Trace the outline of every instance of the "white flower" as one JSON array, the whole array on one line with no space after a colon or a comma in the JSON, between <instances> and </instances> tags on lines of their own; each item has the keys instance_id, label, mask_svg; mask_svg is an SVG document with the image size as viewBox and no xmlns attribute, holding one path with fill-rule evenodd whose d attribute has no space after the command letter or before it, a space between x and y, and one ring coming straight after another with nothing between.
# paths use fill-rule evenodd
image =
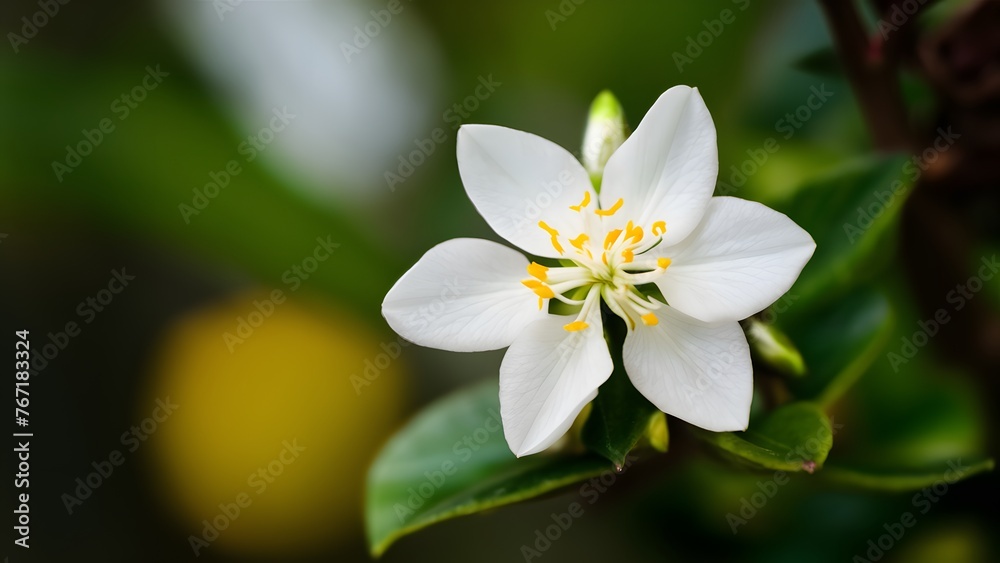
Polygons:
<instances>
[{"instance_id":1,"label":"white flower","mask_svg":"<svg viewBox=\"0 0 1000 563\"><path fill-rule=\"evenodd\" d=\"M629 326L623 349L623 366L635 387L660 410L710 431L733 431L747 428L752 394L752 369L747 341L738 321L764 309L788 290L815 249L815 242L789 218L758 203L727 197L712 197L718 170L715 126L698 90L679 85L662 94L633 133L608 159L599 196L594 190L585 168L564 148L534 135L498 126L466 125L459 130L457 152L459 169L466 191L479 212L499 235L532 255L558 260L563 266L545 267L498 243L475 239L452 239L431 249L388 291L382 313L396 332L419 345L455 351L483 351L509 346L500 368L501 417L507 442L517 457L539 452L560 438L614 370L602 327L601 300ZM549 315L546 305L552 298L579 309L574 316ZM648 284L655 284L665 301L650 295Z\"/></svg>"}]
</instances>

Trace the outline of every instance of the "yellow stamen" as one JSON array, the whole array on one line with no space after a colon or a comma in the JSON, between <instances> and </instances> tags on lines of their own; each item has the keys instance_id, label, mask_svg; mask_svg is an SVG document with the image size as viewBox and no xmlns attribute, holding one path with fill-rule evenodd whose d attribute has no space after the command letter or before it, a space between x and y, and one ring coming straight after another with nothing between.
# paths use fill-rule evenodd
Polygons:
<instances>
[{"instance_id":1,"label":"yellow stamen","mask_svg":"<svg viewBox=\"0 0 1000 563\"><path fill-rule=\"evenodd\" d=\"M579 212L589 204L591 199L590 193L588 190L584 195L582 202L578 205L570 206L570 209Z\"/></svg>"},{"instance_id":2,"label":"yellow stamen","mask_svg":"<svg viewBox=\"0 0 1000 563\"><path fill-rule=\"evenodd\" d=\"M604 252L602 254L602 262L606 265L608 265L607 254L608 253Z\"/></svg>"},{"instance_id":3,"label":"yellow stamen","mask_svg":"<svg viewBox=\"0 0 1000 563\"><path fill-rule=\"evenodd\" d=\"M553 237L559 236L559 232L555 229L546 224L544 221L539 221L538 226L547 232Z\"/></svg>"},{"instance_id":4,"label":"yellow stamen","mask_svg":"<svg viewBox=\"0 0 1000 563\"><path fill-rule=\"evenodd\" d=\"M634 254L632 250L631 249L627 249L622 252L622 256L624 260L625 263L631 263L634 259Z\"/></svg>"},{"instance_id":5,"label":"yellow stamen","mask_svg":"<svg viewBox=\"0 0 1000 563\"><path fill-rule=\"evenodd\" d=\"M554 292L547 286L539 286L541 287L532 288L532 290L535 294L541 298L546 299L550 299L555 297Z\"/></svg>"},{"instance_id":6,"label":"yellow stamen","mask_svg":"<svg viewBox=\"0 0 1000 563\"><path fill-rule=\"evenodd\" d=\"M611 216L621 208L623 204L623 199L619 198L612 207L606 210L600 209L595 210L595 214L602 216Z\"/></svg>"},{"instance_id":7,"label":"yellow stamen","mask_svg":"<svg viewBox=\"0 0 1000 563\"><path fill-rule=\"evenodd\" d=\"M547 272L549 268L539 264L535 262L531 262L527 267L527 271L530 275L539 280L543 281L547 281Z\"/></svg>"},{"instance_id":8,"label":"yellow stamen","mask_svg":"<svg viewBox=\"0 0 1000 563\"><path fill-rule=\"evenodd\" d=\"M669 258L662 257L657 259L657 264L659 268L664 270L670 266L673 261Z\"/></svg>"},{"instance_id":9,"label":"yellow stamen","mask_svg":"<svg viewBox=\"0 0 1000 563\"><path fill-rule=\"evenodd\" d=\"M527 280L523 280L521 283L530 289L534 289L540 287L544 285L541 281L533 279L529 279Z\"/></svg>"},{"instance_id":10,"label":"yellow stamen","mask_svg":"<svg viewBox=\"0 0 1000 563\"><path fill-rule=\"evenodd\" d=\"M647 314L643 315L642 314L641 319L645 325L650 326L654 326L658 324L658 318L652 313Z\"/></svg>"},{"instance_id":11,"label":"yellow stamen","mask_svg":"<svg viewBox=\"0 0 1000 563\"><path fill-rule=\"evenodd\" d=\"M556 251L560 254L564 254L564 250L563 248L558 241L557 237L553 236L551 239L551 243Z\"/></svg>"},{"instance_id":12,"label":"yellow stamen","mask_svg":"<svg viewBox=\"0 0 1000 563\"><path fill-rule=\"evenodd\" d=\"M539 297L538 302L538 309L540 310L544 309L543 308L544 299L541 297Z\"/></svg>"},{"instance_id":13,"label":"yellow stamen","mask_svg":"<svg viewBox=\"0 0 1000 563\"><path fill-rule=\"evenodd\" d=\"M564 325L564 329L567 331L572 332L580 331L585 329L589 326L586 322L582 321L575 321L568 324Z\"/></svg>"},{"instance_id":14,"label":"yellow stamen","mask_svg":"<svg viewBox=\"0 0 1000 563\"><path fill-rule=\"evenodd\" d=\"M626 227L625 236L626 240L631 239L632 244L638 244L642 240L643 236L643 231L642 226L634 225L630 220Z\"/></svg>"},{"instance_id":15,"label":"yellow stamen","mask_svg":"<svg viewBox=\"0 0 1000 563\"><path fill-rule=\"evenodd\" d=\"M605 250L610 250L611 246L615 243L623 231L620 229L615 229L608 233L605 240L604 245Z\"/></svg>"},{"instance_id":16,"label":"yellow stamen","mask_svg":"<svg viewBox=\"0 0 1000 563\"><path fill-rule=\"evenodd\" d=\"M653 223L651 230L654 236L660 236L666 232L666 226L665 222L661 220L662 221L657 221Z\"/></svg>"},{"instance_id":17,"label":"yellow stamen","mask_svg":"<svg viewBox=\"0 0 1000 563\"><path fill-rule=\"evenodd\" d=\"M588 234L582 233L577 237L569 241L573 246L579 250L583 250L583 245L589 238Z\"/></svg>"}]
</instances>

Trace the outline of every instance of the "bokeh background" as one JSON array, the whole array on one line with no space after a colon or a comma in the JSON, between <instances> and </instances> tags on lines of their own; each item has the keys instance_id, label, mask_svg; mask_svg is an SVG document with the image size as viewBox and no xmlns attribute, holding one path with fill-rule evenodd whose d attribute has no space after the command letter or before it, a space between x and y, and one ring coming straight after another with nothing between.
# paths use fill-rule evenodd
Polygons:
<instances>
[{"instance_id":1,"label":"bokeh background","mask_svg":"<svg viewBox=\"0 0 1000 563\"><path fill-rule=\"evenodd\" d=\"M495 377L502 352L466 355L400 347L378 312L381 298L402 272L433 244L459 235L497 239L464 196L455 162L455 130L460 122L499 124L536 133L578 153L588 106L599 90L612 89L634 125L661 92L678 83L699 86L718 127L721 179L771 136L781 145L739 191L741 197L780 204L805 180L871 150L871 142L846 81L803 71L796 62L831 42L821 13L814 1L606 1L409 2L390 15L382 0L145 2L7 0L0 9L7 44L0 51L0 316L11 349L14 330L29 329L36 357L31 384L31 550L7 544L0 552L12 561L366 561L361 501L366 469L385 439L424 404L459 386ZM616 560L848 561L911 504L911 494L844 491L797 477L736 535L726 520L762 476L730 469L681 443L662 459L634 467L543 555L545 561ZM995 378L951 362L943 338L899 374L881 357L860 381L876 411L930 412L945 403L949 418L932 450L996 452ZM384 561L512 561L579 492L566 494L432 527L389 548ZM898 561L987 561L995 559L996 477L987 474L953 487L886 558ZM242 493L252 502L196 556L189 540ZM898 270L883 279L895 292L900 335L924 318ZM821 87L833 94L792 130L779 121ZM726 8L735 16L703 47L689 44ZM908 379L933 379L933 399L904 400ZM919 113L935 111L930 92L914 84L907 95ZM973 308L997 308L1000 283L992 281Z\"/></svg>"}]
</instances>

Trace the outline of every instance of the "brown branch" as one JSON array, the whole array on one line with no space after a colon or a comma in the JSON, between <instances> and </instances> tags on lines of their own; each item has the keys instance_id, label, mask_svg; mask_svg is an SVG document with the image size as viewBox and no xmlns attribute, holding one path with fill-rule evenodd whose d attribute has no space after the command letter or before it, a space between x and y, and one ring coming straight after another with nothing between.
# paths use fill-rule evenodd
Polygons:
<instances>
[{"instance_id":1,"label":"brown branch","mask_svg":"<svg viewBox=\"0 0 1000 563\"><path fill-rule=\"evenodd\" d=\"M879 50L872 49L872 45L881 45L871 41L865 30L853 0L819 0L834 39L834 46L866 121L876 147L886 151L914 149L905 106L902 96L896 69Z\"/></svg>"}]
</instances>

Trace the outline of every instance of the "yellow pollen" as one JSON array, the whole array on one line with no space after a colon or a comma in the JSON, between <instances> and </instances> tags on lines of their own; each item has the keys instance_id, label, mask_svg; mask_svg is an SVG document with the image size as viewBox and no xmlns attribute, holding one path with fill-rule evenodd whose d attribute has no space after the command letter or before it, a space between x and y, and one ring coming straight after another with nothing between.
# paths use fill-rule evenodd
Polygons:
<instances>
[{"instance_id":1,"label":"yellow pollen","mask_svg":"<svg viewBox=\"0 0 1000 563\"><path fill-rule=\"evenodd\" d=\"M642 240L643 236L643 230L641 226L634 225L631 221L627 224L625 236L626 240L631 239L632 244L637 244Z\"/></svg>"},{"instance_id":2,"label":"yellow pollen","mask_svg":"<svg viewBox=\"0 0 1000 563\"><path fill-rule=\"evenodd\" d=\"M605 240L604 245L605 250L610 250L611 247L621 234L623 230L619 229L615 229L608 233Z\"/></svg>"},{"instance_id":3,"label":"yellow pollen","mask_svg":"<svg viewBox=\"0 0 1000 563\"><path fill-rule=\"evenodd\" d=\"M589 326L586 322L582 321L575 321L568 324L564 325L564 329L567 331L572 332L580 331L585 329Z\"/></svg>"},{"instance_id":4,"label":"yellow pollen","mask_svg":"<svg viewBox=\"0 0 1000 563\"><path fill-rule=\"evenodd\" d=\"M538 226L547 232L553 237L559 236L559 232L555 229L546 224L544 221L539 221Z\"/></svg>"},{"instance_id":5,"label":"yellow pollen","mask_svg":"<svg viewBox=\"0 0 1000 563\"><path fill-rule=\"evenodd\" d=\"M582 202L578 205L570 206L570 209L579 212L589 204L591 199L590 193L588 190L584 195Z\"/></svg>"},{"instance_id":6,"label":"yellow pollen","mask_svg":"<svg viewBox=\"0 0 1000 563\"><path fill-rule=\"evenodd\" d=\"M579 250L583 250L583 244L589 240L589 236L584 233L573 239L569 241L573 246Z\"/></svg>"},{"instance_id":7,"label":"yellow pollen","mask_svg":"<svg viewBox=\"0 0 1000 563\"><path fill-rule=\"evenodd\" d=\"M658 324L658 318L652 313L647 314L643 315L642 314L641 319L645 325L650 326L654 326Z\"/></svg>"},{"instance_id":8,"label":"yellow pollen","mask_svg":"<svg viewBox=\"0 0 1000 563\"><path fill-rule=\"evenodd\" d=\"M672 262L670 258L661 257L657 259L657 266L661 269L665 269L670 266Z\"/></svg>"},{"instance_id":9,"label":"yellow pollen","mask_svg":"<svg viewBox=\"0 0 1000 563\"><path fill-rule=\"evenodd\" d=\"M622 256L624 260L625 263L631 263L634 259L634 254L632 250L628 249L627 249L622 252Z\"/></svg>"},{"instance_id":10,"label":"yellow pollen","mask_svg":"<svg viewBox=\"0 0 1000 563\"><path fill-rule=\"evenodd\" d=\"M531 262L527 267L527 271L530 275L539 280L543 281L547 281L547 272L549 268L534 262Z\"/></svg>"},{"instance_id":11,"label":"yellow pollen","mask_svg":"<svg viewBox=\"0 0 1000 563\"><path fill-rule=\"evenodd\" d=\"M653 223L651 230L654 236L660 236L666 232L666 226L665 222L661 220L662 221L657 221Z\"/></svg>"},{"instance_id":12,"label":"yellow pollen","mask_svg":"<svg viewBox=\"0 0 1000 563\"><path fill-rule=\"evenodd\" d=\"M621 208L623 204L623 199L619 198L612 206L612 207L606 210L600 209L595 210L595 214L602 216L611 216Z\"/></svg>"}]
</instances>

